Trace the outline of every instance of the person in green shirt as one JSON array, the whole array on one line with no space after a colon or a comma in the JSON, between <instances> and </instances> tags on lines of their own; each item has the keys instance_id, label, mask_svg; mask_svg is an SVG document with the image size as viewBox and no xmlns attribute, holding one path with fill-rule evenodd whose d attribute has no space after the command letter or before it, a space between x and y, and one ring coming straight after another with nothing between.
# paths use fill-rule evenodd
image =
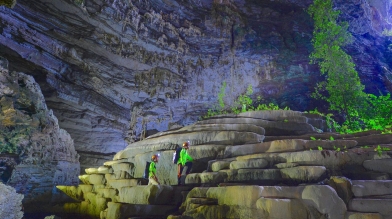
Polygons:
<instances>
[{"instance_id":1,"label":"person in green shirt","mask_svg":"<svg viewBox=\"0 0 392 219\"><path fill-rule=\"evenodd\" d=\"M192 169L193 159L188 153L189 145L189 141L185 142L184 142L182 146L182 150L180 151L180 155L179 159L177 163L178 167L178 185L181 185L181 176L184 168L186 165L187 169L185 175L188 175Z\"/></svg>"},{"instance_id":2,"label":"person in green shirt","mask_svg":"<svg viewBox=\"0 0 392 219\"><path fill-rule=\"evenodd\" d=\"M156 163L158 163L158 161L159 155L156 154L151 156L153 157L151 158L152 162L150 163L149 170L149 181L148 185L160 185L159 181L156 175Z\"/></svg>"}]
</instances>

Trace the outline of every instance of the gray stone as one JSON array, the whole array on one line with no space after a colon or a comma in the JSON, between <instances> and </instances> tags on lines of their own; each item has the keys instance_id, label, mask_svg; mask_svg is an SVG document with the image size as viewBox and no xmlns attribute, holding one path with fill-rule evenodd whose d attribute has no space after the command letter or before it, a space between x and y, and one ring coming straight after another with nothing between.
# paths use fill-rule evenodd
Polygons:
<instances>
[{"instance_id":1,"label":"gray stone","mask_svg":"<svg viewBox=\"0 0 392 219\"><path fill-rule=\"evenodd\" d=\"M269 198L265 198L261 197L263 198L258 199L256 203L257 208L262 209L266 212L268 213L268 218L296 219L303 218L308 218L308 212L307 208L300 200L296 199L283 199Z\"/></svg>"},{"instance_id":2,"label":"gray stone","mask_svg":"<svg viewBox=\"0 0 392 219\"><path fill-rule=\"evenodd\" d=\"M304 146L304 149L308 150L311 149L315 149L317 150L319 146L325 150L335 150L346 151L346 150L354 147L357 145L357 141L353 140L307 140Z\"/></svg>"},{"instance_id":3,"label":"gray stone","mask_svg":"<svg viewBox=\"0 0 392 219\"><path fill-rule=\"evenodd\" d=\"M222 124L218 123L214 124L204 124L194 123L196 124L186 126L177 130L161 132L150 136L146 139L149 139L171 134L178 134L191 132L212 131L235 131L248 132L252 132L260 135L264 135L266 133L265 132L264 128L251 124Z\"/></svg>"},{"instance_id":4,"label":"gray stone","mask_svg":"<svg viewBox=\"0 0 392 219\"><path fill-rule=\"evenodd\" d=\"M344 218L347 210L346 206L342 199L338 196L334 189L329 186L322 186L312 185L305 187L302 193L302 199L305 203L307 205L315 207L321 214L327 214L331 218Z\"/></svg>"},{"instance_id":5,"label":"gray stone","mask_svg":"<svg viewBox=\"0 0 392 219\"><path fill-rule=\"evenodd\" d=\"M23 195L16 192L15 189L0 182L0 194L1 192L0 201L0 218L15 219L22 219L23 217L22 205Z\"/></svg>"},{"instance_id":6,"label":"gray stone","mask_svg":"<svg viewBox=\"0 0 392 219\"><path fill-rule=\"evenodd\" d=\"M238 124L247 123L256 125L265 128L265 135L279 136L284 135L299 135L309 133L316 133L314 127L309 124L305 123L290 122L290 121L286 122L282 121L271 121L260 119L240 117L234 118L226 118L216 119L216 118L205 120L198 122L201 124L213 124L217 123Z\"/></svg>"},{"instance_id":7,"label":"gray stone","mask_svg":"<svg viewBox=\"0 0 392 219\"><path fill-rule=\"evenodd\" d=\"M306 141L301 139L285 139L283 140L278 140L274 141L255 144L242 145L232 146L227 146L223 156L226 158L251 154L264 153L282 152L297 151L302 151L305 149L305 145Z\"/></svg>"},{"instance_id":8,"label":"gray stone","mask_svg":"<svg viewBox=\"0 0 392 219\"><path fill-rule=\"evenodd\" d=\"M280 164L275 164L276 168L280 169L289 168L295 167L299 165L296 163L278 163Z\"/></svg>"},{"instance_id":9,"label":"gray stone","mask_svg":"<svg viewBox=\"0 0 392 219\"><path fill-rule=\"evenodd\" d=\"M211 166L212 171L216 172L223 169L229 169L230 167L230 162L228 161L216 161L212 163Z\"/></svg>"},{"instance_id":10,"label":"gray stone","mask_svg":"<svg viewBox=\"0 0 392 219\"><path fill-rule=\"evenodd\" d=\"M174 150L177 145L182 145L182 143L189 140L191 143L191 147L197 147L195 145L209 144L228 145L233 145L251 143L257 143L262 142L265 136L254 133L248 132L226 131L213 131L209 132L206 131L202 132L195 132L183 134L169 135L162 136L161 138L157 138L147 139L143 141L137 142L130 145L125 149L117 153L114 157L115 160L125 158L131 158L137 154L139 154L156 151L167 150Z\"/></svg>"},{"instance_id":11,"label":"gray stone","mask_svg":"<svg viewBox=\"0 0 392 219\"><path fill-rule=\"evenodd\" d=\"M392 160L391 158L389 159L383 159L371 160L367 160L363 162L363 165L366 169L375 171L387 173L392 174Z\"/></svg>"},{"instance_id":12,"label":"gray stone","mask_svg":"<svg viewBox=\"0 0 392 219\"><path fill-rule=\"evenodd\" d=\"M349 212L349 210L346 214L346 215L345 219L383 219L382 215L378 213L369 213L353 212Z\"/></svg>"},{"instance_id":13,"label":"gray stone","mask_svg":"<svg viewBox=\"0 0 392 219\"><path fill-rule=\"evenodd\" d=\"M362 197L380 196L387 195L392 195L392 180L352 180L352 191L355 197L361 198Z\"/></svg>"},{"instance_id":14,"label":"gray stone","mask_svg":"<svg viewBox=\"0 0 392 219\"><path fill-rule=\"evenodd\" d=\"M320 181L326 177L326 168L322 166L299 166L295 167L282 169L280 169L281 176L283 180L288 181L298 182L305 183L312 183Z\"/></svg>"},{"instance_id":15,"label":"gray stone","mask_svg":"<svg viewBox=\"0 0 392 219\"><path fill-rule=\"evenodd\" d=\"M77 185L79 182L78 175L80 172L79 156L76 151L74 146L74 142L69 133L59 126L59 122L52 110L48 109L46 102L39 85L32 76L16 72L10 72L0 66L0 141L3 144L0 148L0 152L2 155L2 160L7 158L9 152L11 156L15 156L19 158L18 163L11 168L7 168L8 176L3 175L3 166L0 174L3 180L7 181L7 185L15 188L16 192L24 194L24 211L29 212L38 209L49 208L54 203L68 198L62 195L58 190L54 189L56 185ZM3 151L5 145L9 146L10 151ZM10 10L3 7L0 7L5 10Z\"/></svg>"},{"instance_id":16,"label":"gray stone","mask_svg":"<svg viewBox=\"0 0 392 219\"><path fill-rule=\"evenodd\" d=\"M170 212L174 212L178 208L176 206L168 205L146 205L134 204L120 203L108 202L108 209L101 213L100 219L112 219L131 218L148 217L159 218L164 217L170 213Z\"/></svg>"},{"instance_id":17,"label":"gray stone","mask_svg":"<svg viewBox=\"0 0 392 219\"><path fill-rule=\"evenodd\" d=\"M279 169L239 169L236 174L232 180L228 179L231 181L240 182L245 182L250 181L248 182L257 181L263 181L270 182L281 181L282 179L281 173Z\"/></svg>"},{"instance_id":18,"label":"gray stone","mask_svg":"<svg viewBox=\"0 0 392 219\"><path fill-rule=\"evenodd\" d=\"M348 210L351 211L367 213L376 212L381 214L383 219L388 219L392 218L392 211L391 207L392 205L392 200L386 199L365 199L355 198L350 201L350 202L348 206Z\"/></svg>"},{"instance_id":19,"label":"gray stone","mask_svg":"<svg viewBox=\"0 0 392 219\"><path fill-rule=\"evenodd\" d=\"M122 187L119 191L119 202L127 203L132 204L157 205L163 205L168 204L172 198L173 194L173 189L171 186L163 185L148 185L145 186Z\"/></svg>"},{"instance_id":20,"label":"gray stone","mask_svg":"<svg viewBox=\"0 0 392 219\"><path fill-rule=\"evenodd\" d=\"M207 172L205 173L199 173L191 174L187 175L185 182L187 184L211 184L216 185L222 182L225 182L227 178L227 174L224 172Z\"/></svg>"},{"instance_id":21,"label":"gray stone","mask_svg":"<svg viewBox=\"0 0 392 219\"><path fill-rule=\"evenodd\" d=\"M267 167L268 165L268 161L264 159L248 159L250 160L236 161L232 161L230 164L230 169L262 169Z\"/></svg>"},{"instance_id":22,"label":"gray stone","mask_svg":"<svg viewBox=\"0 0 392 219\"><path fill-rule=\"evenodd\" d=\"M113 180L108 180L106 185L110 188L112 188L116 189L120 191L121 188L126 187L130 187L134 186L143 185L143 181L139 179L117 179Z\"/></svg>"}]
</instances>

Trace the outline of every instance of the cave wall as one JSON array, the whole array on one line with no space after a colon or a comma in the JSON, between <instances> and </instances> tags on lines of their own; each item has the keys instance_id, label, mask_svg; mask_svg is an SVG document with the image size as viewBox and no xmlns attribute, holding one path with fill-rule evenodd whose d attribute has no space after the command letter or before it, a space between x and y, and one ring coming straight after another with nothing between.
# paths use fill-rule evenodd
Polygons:
<instances>
[{"instance_id":1,"label":"cave wall","mask_svg":"<svg viewBox=\"0 0 392 219\"><path fill-rule=\"evenodd\" d=\"M74 143L69 133L59 127L57 118L54 116L53 111L47 108L44 97L39 86L35 81L33 77L20 72L9 72L7 68L7 61L0 56L0 183L4 183L15 188L16 192L24 196L23 203L25 212L37 211L39 209L48 209L54 204L63 200L64 196L56 189L55 185L78 185L79 181L78 176L80 172L79 156L75 150Z\"/></svg>"},{"instance_id":2,"label":"cave wall","mask_svg":"<svg viewBox=\"0 0 392 219\"><path fill-rule=\"evenodd\" d=\"M267 101L275 102L283 107L287 106L294 110L308 110L319 106L310 97L313 88L319 79L318 66L310 65L308 57L311 51L312 22L305 10L313 1L281 0L191 0L187 1L167 0L141 0L137 1L119 0L19 0L13 9L0 6L0 54L10 60L10 69L23 71L33 76L41 86L48 108L52 109L61 127L69 132L75 143L75 148L81 156L81 166L97 166L130 143L153 133L193 123L210 108L217 104L217 96L223 83L227 82L225 101L228 106L252 84L254 92L253 99L260 95ZM374 1L356 0L335 0L335 6L342 11L341 20L348 21L355 40L353 44L345 48L353 58L361 78L369 92L387 92L392 90L391 81L389 39L380 33L389 27L391 2L387 0Z\"/></svg>"}]
</instances>

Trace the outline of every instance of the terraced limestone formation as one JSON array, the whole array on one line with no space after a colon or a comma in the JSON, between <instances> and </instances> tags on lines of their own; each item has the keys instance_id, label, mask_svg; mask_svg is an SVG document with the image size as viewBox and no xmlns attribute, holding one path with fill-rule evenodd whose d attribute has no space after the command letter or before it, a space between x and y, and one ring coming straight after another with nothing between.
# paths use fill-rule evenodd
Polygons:
<instances>
[{"instance_id":1,"label":"terraced limestone formation","mask_svg":"<svg viewBox=\"0 0 392 219\"><path fill-rule=\"evenodd\" d=\"M307 219L332 218L337 219L392 218L390 210L392 195L391 165L392 165L391 153L387 150L392 145L392 135L372 131L349 135L343 135L329 131L325 121L320 116L294 111L277 110L249 112L236 115L227 114L207 119L182 128L159 133L132 144L115 155L113 161L105 162L101 167L86 169L86 174L79 177L82 181L78 187L58 186L58 188L80 202L68 203L63 207L66 212L84 214L103 219L136 218L163 218L178 219L201 218L260 218L273 219L277 218L294 219L302 218ZM177 166L171 162L174 149L184 141L190 141L191 145L189 152L195 160L192 173L183 178L185 186L177 186ZM160 153L160 159L157 165L157 175L162 185L146 185L148 180L143 178L146 163L154 153ZM379 144L383 151L376 151Z\"/></svg>"}]
</instances>

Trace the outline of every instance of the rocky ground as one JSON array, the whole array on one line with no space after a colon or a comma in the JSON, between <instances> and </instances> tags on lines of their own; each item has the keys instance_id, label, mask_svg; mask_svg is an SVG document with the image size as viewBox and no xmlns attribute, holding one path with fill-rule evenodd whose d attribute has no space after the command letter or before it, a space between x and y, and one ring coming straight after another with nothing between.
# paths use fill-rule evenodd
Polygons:
<instances>
[{"instance_id":1,"label":"rocky ground","mask_svg":"<svg viewBox=\"0 0 392 219\"><path fill-rule=\"evenodd\" d=\"M102 219L133 218L168 218L173 219L204 218L290 218L295 219L302 218L315 219L323 218L346 219L387 219L391 219L392 189L391 171L392 161L390 149L392 145L392 134L384 134L374 131L346 135L330 132L324 120L317 115L285 110L240 113L239 115L224 115L207 119L179 129L158 133L142 141L131 144L126 148L115 155L113 161L104 162L101 167L86 169L84 175L78 176L82 183L78 186L58 186L58 188L76 200L63 206L63 210ZM176 146L185 141L191 141L189 152L195 160L192 173L183 178L185 185L177 186L177 167L172 162L172 155ZM163 185L146 185L148 180L143 178L145 164L154 153L160 153L160 158L157 168L158 177Z\"/></svg>"}]
</instances>

